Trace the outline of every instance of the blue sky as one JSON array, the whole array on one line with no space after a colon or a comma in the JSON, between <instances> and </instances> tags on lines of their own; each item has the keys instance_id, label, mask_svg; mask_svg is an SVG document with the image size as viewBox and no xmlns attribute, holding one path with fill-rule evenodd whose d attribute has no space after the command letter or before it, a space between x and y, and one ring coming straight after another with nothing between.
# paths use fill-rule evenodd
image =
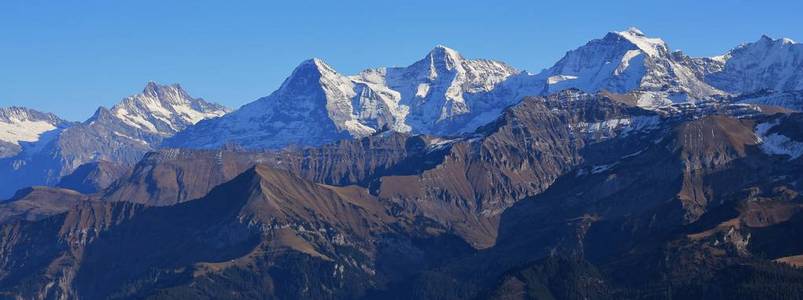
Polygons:
<instances>
[{"instance_id":1,"label":"blue sky","mask_svg":"<svg viewBox=\"0 0 803 300\"><path fill-rule=\"evenodd\" d=\"M758 40L761 34L803 40L803 1L533 1L269 1L76 1L2 0L0 4L0 106L21 105L56 113L70 120L84 120L99 106L111 106L125 96L139 92L149 80L165 83L180 83L193 95L235 108L273 91L299 62L310 57L322 58L342 73L351 74L369 67L407 65L422 57L436 44L445 44L461 52L465 57L499 59L519 68L535 72L547 67L559 59L564 53L608 32L637 26L648 35L662 37L672 49L680 49L693 56L717 55L741 43Z\"/></svg>"}]
</instances>

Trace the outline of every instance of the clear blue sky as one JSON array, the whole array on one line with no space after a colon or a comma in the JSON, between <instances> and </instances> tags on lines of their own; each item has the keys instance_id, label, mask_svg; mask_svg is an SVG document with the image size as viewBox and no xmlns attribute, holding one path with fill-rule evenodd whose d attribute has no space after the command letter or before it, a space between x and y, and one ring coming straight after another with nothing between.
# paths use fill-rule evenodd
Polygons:
<instances>
[{"instance_id":1,"label":"clear blue sky","mask_svg":"<svg viewBox=\"0 0 803 300\"><path fill-rule=\"evenodd\" d=\"M1 0L0 5L0 106L21 105L56 113L70 120L85 120L99 105L110 106L125 96L141 91L147 81L182 84L191 94L235 108L273 91L298 63L310 57L320 57L343 73L350 74L365 68L390 65L405 66L422 57L436 44L444 44L456 49L466 57L499 59L521 69L537 71L554 63L564 53L608 32L634 26L641 28L647 35L661 37L674 49L680 49L693 56L717 55L741 43L757 40L761 34L803 40L803 1L710 1L706 0L680 1L384 1L155 1Z\"/></svg>"}]
</instances>

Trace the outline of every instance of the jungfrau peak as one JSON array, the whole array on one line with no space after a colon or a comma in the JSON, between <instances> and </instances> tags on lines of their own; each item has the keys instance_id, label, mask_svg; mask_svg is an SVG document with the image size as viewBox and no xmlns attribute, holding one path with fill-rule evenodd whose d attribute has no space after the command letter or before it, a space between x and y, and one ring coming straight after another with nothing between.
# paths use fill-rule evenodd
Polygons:
<instances>
[{"instance_id":1,"label":"jungfrau peak","mask_svg":"<svg viewBox=\"0 0 803 300\"><path fill-rule=\"evenodd\" d=\"M639 50L644 52L647 55L653 57L664 55L668 52L666 43L661 38L652 38L648 37L639 29L635 27L631 27L626 30L618 32L611 33L625 39L638 47Z\"/></svg>"},{"instance_id":2,"label":"jungfrau peak","mask_svg":"<svg viewBox=\"0 0 803 300\"><path fill-rule=\"evenodd\" d=\"M546 93L551 93L568 88L576 88L589 92L593 92L605 90L618 93L636 92L639 96L639 106L651 107L703 98L724 93L705 83L685 61L685 56L680 53L669 53L667 44L661 39L648 37L639 29L632 27L627 30L619 32L611 32L601 39L592 40L585 45L569 52L552 67L536 75L546 81L548 88Z\"/></svg>"}]
</instances>

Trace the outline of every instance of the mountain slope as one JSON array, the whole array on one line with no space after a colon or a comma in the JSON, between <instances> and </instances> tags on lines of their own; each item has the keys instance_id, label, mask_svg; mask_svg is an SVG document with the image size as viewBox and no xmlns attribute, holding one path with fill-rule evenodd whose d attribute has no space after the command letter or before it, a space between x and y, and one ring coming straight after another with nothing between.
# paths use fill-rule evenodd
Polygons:
<instances>
[{"instance_id":1,"label":"mountain slope","mask_svg":"<svg viewBox=\"0 0 803 300\"><path fill-rule=\"evenodd\" d=\"M116 180L124 175L128 170L127 166L107 161L102 160L87 163L80 166L71 173L61 178L56 186L69 189L80 192L84 194L91 194L105 189L111 185Z\"/></svg>"},{"instance_id":2,"label":"mountain slope","mask_svg":"<svg viewBox=\"0 0 803 300\"><path fill-rule=\"evenodd\" d=\"M42 238L58 238L63 242L39 248L42 255L37 258L40 264L24 265L15 259L7 260L0 266L5 272L0 277L0 285L4 291L22 297L80 297L86 299L110 298L194 292L207 297L222 296L215 290L226 287L225 272L245 272L251 268L269 267L270 271L258 277L276 287L268 290L245 289L241 292L290 297L345 297L359 291L340 290L344 284L358 288L367 283L362 280L373 266L354 264L374 251L370 236L388 230L383 223L392 219L384 214L375 200L357 190L329 187L308 182L283 171L256 166L228 183L217 188L204 198L176 206L148 208L123 202L98 203L87 202L63 214L47 218L42 228L33 228L31 223L20 222L6 225L2 230L19 232L19 239L4 240L0 256L10 258L24 249L18 247L38 246ZM325 272L309 273L316 284L312 289L292 285L292 279L284 276L294 266L304 266ZM3 276L26 270L32 272L24 276ZM122 250L133 251L130 256L119 257ZM95 283L102 278L105 283L101 288ZM161 280L168 280L175 284L163 285ZM51 279L38 278L37 274L44 274ZM108 269L110 263L120 267ZM166 256L178 258L165 260ZM185 270L175 272L177 267Z\"/></svg>"},{"instance_id":3,"label":"mountain slope","mask_svg":"<svg viewBox=\"0 0 803 300\"><path fill-rule=\"evenodd\" d=\"M18 191L13 198L6 202L0 203L0 224L10 223L21 220L34 221L63 213L71 209L79 203L83 201L89 201L91 198L74 191L66 189L42 187L33 187Z\"/></svg>"},{"instance_id":4,"label":"mountain slope","mask_svg":"<svg viewBox=\"0 0 803 300\"><path fill-rule=\"evenodd\" d=\"M518 202L503 213L496 245L478 255L466 257L423 273L395 292L401 297L431 298L450 290L449 298L473 298L484 290L483 285L493 285L491 294L528 294L532 295L586 293L601 293L612 299L654 297L661 298L709 298L722 299L765 296L778 299L780 293L791 294L800 290L801 271L774 264L771 260L792 257L803 250L793 239L801 235L801 186L795 175L802 161L798 158L769 153L762 149L761 124L772 123L785 129L785 136L803 120L799 114L790 116L779 115L740 119L723 116L712 116L673 124L664 130L642 133L648 142L639 144L638 151L630 153L616 150L614 155L592 159L558 179L543 193ZM592 152L614 150L603 143L590 146ZM544 274L569 267L561 276ZM767 273L776 275L765 279Z\"/></svg>"},{"instance_id":5,"label":"mountain slope","mask_svg":"<svg viewBox=\"0 0 803 300\"><path fill-rule=\"evenodd\" d=\"M774 265L766 259L787 259L803 253L799 243L778 241L778 236L800 238L801 187L795 176L802 159L763 147L773 134L801 144L801 115L707 116L672 116L653 127L636 126L656 113L631 106L612 98L567 91L560 97L532 97L509 109L499 122L482 130L487 136L475 141L431 141L422 150L439 148L444 159L423 170L404 170L421 179L390 187L335 186L312 182L287 171L261 165L247 170L198 199L169 206L147 207L121 201L82 201L63 214L4 224L0 229L5 238L0 240L0 291L27 299L77 295L87 299L122 298L217 298L234 295L244 298L469 298L484 294L503 295L510 291L551 295L578 294L622 298L659 294L680 297L725 299L741 293L760 295L760 290L731 290L748 282L774 286L761 278L768 272L786 288L794 288L801 272ZM235 170L236 152L163 150L141 165L141 178L164 172L163 184L222 152L225 169ZM523 194L500 214L494 243L476 251L473 237L487 235L486 228L467 226L483 214L462 214L466 205L496 204L457 196L487 192L491 195ZM316 166L303 176L336 181L341 169L326 163L328 155L360 153L359 144L379 144L375 136L305 153L306 162L295 161L295 154L265 154L268 162ZM515 177L544 178L543 185L529 195L525 189L506 187ZM388 192L414 192L421 186L431 187L427 197L387 197ZM539 161L565 151L574 161ZM465 146L494 151L475 158ZM379 177L382 186L400 175L385 174ZM203 179L187 181L189 186L204 187ZM465 192L464 176L477 188ZM395 153L380 148L377 154ZM485 190L482 184L502 191Z\"/></svg>"},{"instance_id":6,"label":"mountain slope","mask_svg":"<svg viewBox=\"0 0 803 300\"><path fill-rule=\"evenodd\" d=\"M257 162L266 161L270 157L268 153L259 153L217 150L199 150L164 149L148 153L133 168L102 192L103 201L124 202L132 202L150 205L164 206L173 205L202 197L215 187L232 179L251 167Z\"/></svg>"}]
</instances>

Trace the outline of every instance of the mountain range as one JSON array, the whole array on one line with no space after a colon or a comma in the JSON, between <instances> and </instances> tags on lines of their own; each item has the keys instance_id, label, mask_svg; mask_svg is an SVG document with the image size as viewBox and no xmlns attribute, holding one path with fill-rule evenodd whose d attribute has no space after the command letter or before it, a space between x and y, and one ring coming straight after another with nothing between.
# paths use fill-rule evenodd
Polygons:
<instances>
[{"instance_id":1,"label":"mountain range","mask_svg":"<svg viewBox=\"0 0 803 300\"><path fill-rule=\"evenodd\" d=\"M10 145L6 155L0 159L0 177L16 179L0 184L0 196L9 196L22 187L41 185L55 185L65 176L87 163L107 162L111 165L133 165L147 152L158 148L162 140L202 119L220 116L229 111L224 107L191 97L177 85L164 86L149 82L141 93L126 98L110 109L101 107L86 121L79 123L64 122L53 115L36 112L28 109L10 108L0 110L0 115L8 116L3 126L9 128L1 143Z\"/></svg>"},{"instance_id":2,"label":"mountain range","mask_svg":"<svg viewBox=\"0 0 803 300\"><path fill-rule=\"evenodd\" d=\"M679 51L671 52L663 40L646 36L635 27L621 32L613 32L569 52L553 66L537 74L521 72L501 62L479 59L466 59L455 50L438 45L422 59L407 67L388 67L369 69L352 76L344 76L318 58L302 62L273 94L244 106L232 114L192 126L166 141L166 146L205 149L219 147L228 143L251 148L281 148L288 145L315 146L346 138L363 137L385 130L422 134L453 135L472 132L477 128L492 121L506 108L525 95L547 95L568 88L575 88L590 93L602 91L633 94L639 107L651 108L769 90L782 91L800 90L802 84L803 46L788 39L771 40L765 36L756 42L742 45L721 56L709 58L692 58Z\"/></svg>"},{"instance_id":3,"label":"mountain range","mask_svg":"<svg viewBox=\"0 0 803 300\"><path fill-rule=\"evenodd\" d=\"M79 123L64 121L55 115L18 107L0 108L0 179L0 196L10 198L0 203L0 296L25 299L795 299L803 295L803 144L803 47L788 39L761 38L714 57L690 57L633 27L591 41L571 51L551 67L533 75L492 59L470 59L441 44L409 66L366 69L356 75L343 75L319 58L303 61L276 91L234 110L189 95L179 86L148 83L142 93L133 95Z\"/></svg>"}]
</instances>

